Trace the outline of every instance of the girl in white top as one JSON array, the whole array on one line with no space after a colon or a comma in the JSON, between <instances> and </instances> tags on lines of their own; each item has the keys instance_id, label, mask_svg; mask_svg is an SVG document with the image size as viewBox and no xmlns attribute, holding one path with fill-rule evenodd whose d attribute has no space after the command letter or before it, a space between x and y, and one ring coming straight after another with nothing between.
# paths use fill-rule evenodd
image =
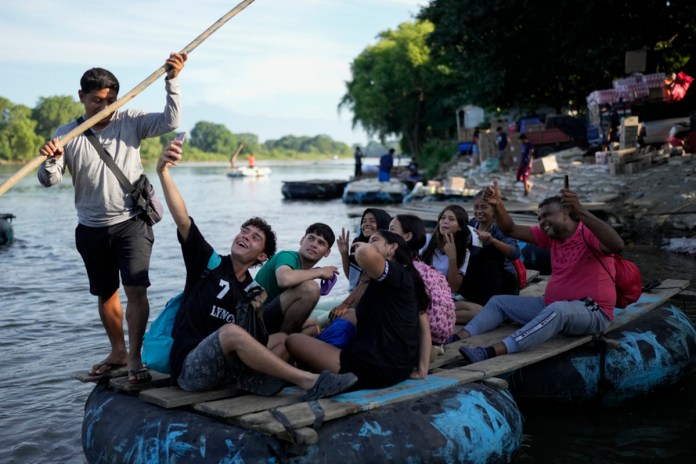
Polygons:
<instances>
[{"instance_id":1,"label":"girl in white top","mask_svg":"<svg viewBox=\"0 0 696 464\"><path fill-rule=\"evenodd\" d=\"M435 268L445 275L453 294L457 294L462 284L469 260L471 247L475 245L480 246L478 238L468 225L468 215L465 209L458 205L448 205L438 216L438 225L433 234L428 234L426 245L421 249L420 253L423 261ZM481 309L480 305L465 301L458 295L454 295L457 318L456 322L460 324L467 322ZM473 243L475 237L477 243Z\"/></svg>"}]
</instances>

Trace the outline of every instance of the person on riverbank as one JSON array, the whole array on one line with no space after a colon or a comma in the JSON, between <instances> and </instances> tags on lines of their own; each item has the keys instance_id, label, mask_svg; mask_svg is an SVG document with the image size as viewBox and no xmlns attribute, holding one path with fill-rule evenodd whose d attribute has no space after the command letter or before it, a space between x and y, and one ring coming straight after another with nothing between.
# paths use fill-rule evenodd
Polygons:
<instances>
[{"instance_id":1,"label":"person on riverbank","mask_svg":"<svg viewBox=\"0 0 696 464\"><path fill-rule=\"evenodd\" d=\"M524 191L524 196L528 196L529 191L531 190L532 184L529 179L532 169L534 149L533 145L525 134L520 134L519 139L521 142L519 163L516 174L516 180L523 183Z\"/></svg>"},{"instance_id":2,"label":"person on riverbank","mask_svg":"<svg viewBox=\"0 0 696 464\"><path fill-rule=\"evenodd\" d=\"M435 268L446 277L455 301L456 315L456 321L460 324L468 322L481 308L480 304L467 301L461 296L463 282L468 268L472 247L481 245L478 238L473 236L473 228L468 226L468 215L465 209L458 205L449 205L438 214L438 224L433 233L426 236L426 244L420 251L420 256L425 263Z\"/></svg>"},{"instance_id":3,"label":"person on riverbank","mask_svg":"<svg viewBox=\"0 0 696 464\"><path fill-rule=\"evenodd\" d=\"M507 169L507 163L506 159L508 144L508 137L506 133L500 125L496 129L496 139L495 139L498 152L497 157L501 170Z\"/></svg>"},{"instance_id":4,"label":"person on riverbank","mask_svg":"<svg viewBox=\"0 0 696 464\"><path fill-rule=\"evenodd\" d=\"M472 138L472 156L471 163L472 169L480 165L480 154L479 145L480 135L480 131L479 127L475 127Z\"/></svg>"},{"instance_id":5,"label":"person on riverbank","mask_svg":"<svg viewBox=\"0 0 696 464\"><path fill-rule=\"evenodd\" d=\"M259 270L254 279L267 291L268 299L264 306L264 322L269 333L281 332L288 334L301 331L311 312L315 308L320 296L320 286L315 279L334 280L339 272L335 266L314 267L323 258L328 257L335 240L334 233L328 225L321 223L314 223L307 228L305 234L300 241L299 251L280 251L268 260Z\"/></svg>"},{"instance_id":6,"label":"person on riverbank","mask_svg":"<svg viewBox=\"0 0 696 464\"><path fill-rule=\"evenodd\" d=\"M575 192L567 188L561 189L560 195L548 198L540 203L538 213L539 226L530 227L515 224L506 210L496 180L492 186L487 188L484 198L494 209L498 226L508 236L551 250L553 271L544 295L539 297L502 295L494 296L462 331L462 339L492 330L508 319L524 325L500 342L488 347L460 347L460 353L469 362L478 362L495 356L522 351L542 343L558 333L576 336L602 333L612 320L616 297L614 260L609 254L620 252L625 243L614 229L588 211L580 202Z\"/></svg>"},{"instance_id":7,"label":"person on riverbank","mask_svg":"<svg viewBox=\"0 0 696 464\"><path fill-rule=\"evenodd\" d=\"M360 147L356 146L354 154L355 165L354 174L354 179L360 179L362 176L362 159L364 155Z\"/></svg>"},{"instance_id":8,"label":"person on riverbank","mask_svg":"<svg viewBox=\"0 0 696 464\"><path fill-rule=\"evenodd\" d=\"M420 275L430 299L430 303L425 313L421 314L421 323L419 358L418 366L412 374L410 378L426 378L431 358L432 345L442 345L452 336L455 324L455 306L448 283L443 274L420 260L418 254L420 249L425 245L426 233L423 221L415 215L399 214L390 223L389 230L401 236L405 240L412 257L414 266Z\"/></svg>"},{"instance_id":9,"label":"person on riverbank","mask_svg":"<svg viewBox=\"0 0 696 464\"><path fill-rule=\"evenodd\" d=\"M389 182L391 177L391 171L393 167L394 163L394 159L395 149L391 148L388 152L380 157L379 167L378 174L378 178L379 182Z\"/></svg>"},{"instance_id":10,"label":"person on riverbank","mask_svg":"<svg viewBox=\"0 0 696 464\"><path fill-rule=\"evenodd\" d=\"M62 148L57 148L57 142L79 124L76 120L58 128L53 135L40 149L40 154L47 157L38 170L38 179L43 186L49 187L60 182L67 167L72 177L78 220L75 236L76 246L84 262L89 281L90 293L98 297L98 311L111 345L111 352L88 372L94 377L101 376L118 367L127 366L129 382L134 384L148 382L151 378L141 359L141 348L149 313L147 290L150 284L148 271L154 238L152 229L140 216L132 198L100 156L85 134L77 136ZM178 77L187 58L186 53L172 53L165 62L166 74L165 82L166 104L163 113L147 113L133 109L114 113L102 119L90 129L130 182L135 182L143 172L139 148L143 139L160 136L177 128L179 124L180 104L180 90ZM88 119L117 101L120 88L119 81L110 71L100 68L92 68L84 73L80 81L79 98L85 109L83 119ZM126 348L123 326L123 310L119 295L119 273L127 299L126 320L128 327L128 348Z\"/></svg>"},{"instance_id":11,"label":"person on riverbank","mask_svg":"<svg viewBox=\"0 0 696 464\"><path fill-rule=\"evenodd\" d=\"M242 305L250 305L255 313L261 310L265 294L253 280L248 270L275 255L277 240L272 229L264 220L257 217L247 220L232 241L230 255L218 256L206 240L189 214L185 202L168 170L182 159L181 142L172 142L162 153L156 166L168 208L175 222L186 269L186 288L183 302L177 314L172 333L173 341L170 357L171 379L185 391L204 391L214 389L236 381L239 388L259 395L270 396L279 392L287 381L307 391L302 400L314 400L337 394L353 385L358 379L352 374L339 375L329 372L317 374L295 368L276 355L270 348L284 344L286 334L271 334L265 346L238 324ZM210 270L211 256L218 258L219 264Z\"/></svg>"},{"instance_id":12,"label":"person on riverbank","mask_svg":"<svg viewBox=\"0 0 696 464\"><path fill-rule=\"evenodd\" d=\"M306 334L292 334L287 337L285 345L290 356L315 371L326 370L333 372L352 372L359 378L355 388L385 388L407 379L418 362L420 313L429 306L429 299L418 271L414 268L411 255L403 238L392 232L380 230L371 236L368 243L360 242L356 244L356 261L371 279L355 310L356 332L346 348L342 349Z\"/></svg>"}]
</instances>

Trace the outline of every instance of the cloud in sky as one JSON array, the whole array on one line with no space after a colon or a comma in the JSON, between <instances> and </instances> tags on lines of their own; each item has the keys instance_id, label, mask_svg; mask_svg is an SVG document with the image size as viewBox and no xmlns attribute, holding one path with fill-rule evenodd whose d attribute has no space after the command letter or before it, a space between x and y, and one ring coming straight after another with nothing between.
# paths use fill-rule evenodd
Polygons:
<instances>
[{"instance_id":1,"label":"cloud in sky","mask_svg":"<svg viewBox=\"0 0 696 464\"><path fill-rule=\"evenodd\" d=\"M263 140L288 134L309 135L324 133L349 143L364 143L367 137L361 130L351 131L351 114L344 110L339 113L337 107L345 91L345 81L350 80L350 62L384 30L396 28L402 22L412 20L426 0L257 0L193 51L181 76L184 111L183 128L190 128L196 121L205 120L224 124L235 132L254 132ZM207 0L90 1L70 0L23 0L4 3L0 8L0 39L5 45L0 56L0 96L33 107L41 96L76 95L80 76L88 67L99 66L112 70L121 81L122 93L132 89L162 64L169 51L181 49L236 5L237 1ZM157 111L163 104L162 83L154 83L127 106Z\"/></svg>"}]
</instances>

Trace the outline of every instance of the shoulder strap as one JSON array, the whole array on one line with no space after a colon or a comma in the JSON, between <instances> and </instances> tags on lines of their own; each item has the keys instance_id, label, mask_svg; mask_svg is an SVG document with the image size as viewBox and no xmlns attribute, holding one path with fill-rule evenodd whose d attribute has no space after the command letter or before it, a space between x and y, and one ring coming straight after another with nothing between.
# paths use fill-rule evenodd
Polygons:
<instances>
[{"instance_id":1,"label":"shoulder strap","mask_svg":"<svg viewBox=\"0 0 696 464\"><path fill-rule=\"evenodd\" d=\"M99 142L91 128L85 131L85 135L94 147L105 164L110 168L117 178L120 184L129 192L133 192L134 188L133 184L129 181L118 166L117 166L112 157ZM84 120L81 115L77 120L78 125L85 121Z\"/></svg>"},{"instance_id":2,"label":"shoulder strap","mask_svg":"<svg viewBox=\"0 0 696 464\"><path fill-rule=\"evenodd\" d=\"M585 230L585 226L583 224L582 226L583 228L581 233L583 240L585 243L587 247L603 268L607 273L615 285L616 283L615 278L613 277L598 255L595 251L589 244L586 239L584 234Z\"/></svg>"}]
</instances>

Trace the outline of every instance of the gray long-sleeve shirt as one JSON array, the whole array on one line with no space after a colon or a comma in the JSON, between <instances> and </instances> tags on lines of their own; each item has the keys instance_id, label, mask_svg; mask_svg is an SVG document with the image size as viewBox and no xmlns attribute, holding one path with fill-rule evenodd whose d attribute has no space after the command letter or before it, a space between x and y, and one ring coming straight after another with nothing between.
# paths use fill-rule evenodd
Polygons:
<instances>
[{"instance_id":1,"label":"gray long-sleeve shirt","mask_svg":"<svg viewBox=\"0 0 696 464\"><path fill-rule=\"evenodd\" d=\"M132 198L120 184L115 175L103 161L84 133L69 142L64 148L64 155L58 158L47 159L38 170L38 179L42 185L49 187L61 181L66 167L70 170L75 191L75 204L79 223L91 227L101 227L117 224L135 216ZM102 131L94 131L99 141L131 182L135 182L143 172L140 156L140 147L143 139L162 135L177 128L179 124L180 102L180 92L178 78L164 80L167 96L164 111L160 113L148 113L138 110L128 110L115 113L107 126ZM77 126L77 122L73 121L58 128L52 137L61 138Z\"/></svg>"}]
</instances>

